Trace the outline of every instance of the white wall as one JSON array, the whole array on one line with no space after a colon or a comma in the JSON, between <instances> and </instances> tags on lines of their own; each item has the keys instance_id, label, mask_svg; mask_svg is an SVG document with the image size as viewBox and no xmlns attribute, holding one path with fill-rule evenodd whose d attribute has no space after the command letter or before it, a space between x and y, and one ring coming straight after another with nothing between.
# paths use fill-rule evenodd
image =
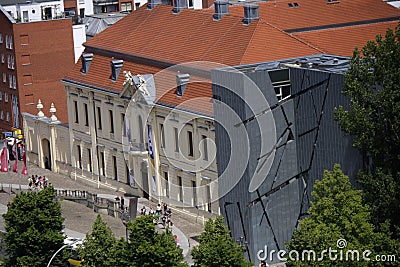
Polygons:
<instances>
[{"instance_id":1,"label":"white wall","mask_svg":"<svg viewBox=\"0 0 400 267\"><path fill-rule=\"evenodd\" d=\"M85 41L86 43L86 32L84 23L79 25L73 25L73 33L74 49L75 59L75 63L77 62L80 56L84 50L84 46L82 45Z\"/></svg>"},{"instance_id":2,"label":"white wall","mask_svg":"<svg viewBox=\"0 0 400 267\"><path fill-rule=\"evenodd\" d=\"M93 5L93 1L91 0L77 0L78 10L77 9L76 14L79 15L80 13L80 9L84 8L85 10L85 16L89 15L93 15L94 14Z\"/></svg>"},{"instance_id":3,"label":"white wall","mask_svg":"<svg viewBox=\"0 0 400 267\"><path fill-rule=\"evenodd\" d=\"M62 13L64 10L64 6L63 1L52 1L52 2L24 4L3 6L4 9L12 14L13 17L16 21L19 17L23 23L24 21L23 16L23 12L26 11L28 12L28 22L41 21L42 19L42 8L49 7L53 8L52 9L52 14L53 18L60 17L61 17Z\"/></svg>"}]
</instances>

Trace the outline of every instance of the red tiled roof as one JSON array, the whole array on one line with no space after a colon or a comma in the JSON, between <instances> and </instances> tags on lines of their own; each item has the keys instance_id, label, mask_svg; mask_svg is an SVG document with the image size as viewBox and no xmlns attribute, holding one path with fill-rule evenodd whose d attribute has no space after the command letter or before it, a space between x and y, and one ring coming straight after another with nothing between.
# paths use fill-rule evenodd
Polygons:
<instances>
[{"instance_id":1,"label":"red tiled roof","mask_svg":"<svg viewBox=\"0 0 400 267\"><path fill-rule=\"evenodd\" d=\"M357 46L359 50L370 40L374 40L377 34L384 36L388 28L395 29L398 24L397 20L392 22L388 22L354 26L331 29L297 33L296 36L308 42L313 44L327 53L344 56L352 56L353 49Z\"/></svg>"},{"instance_id":2,"label":"red tiled roof","mask_svg":"<svg viewBox=\"0 0 400 267\"><path fill-rule=\"evenodd\" d=\"M171 6L157 5L152 11L143 7L122 19L111 27L85 43L86 46L121 53L132 56L143 57L164 62L180 63L194 61L207 61L216 62L232 66L245 63L277 59L285 57L319 53L320 52L293 38L270 25L257 20L247 26L243 24L241 17L233 16L225 16L219 21L214 21L211 12L184 10L177 14L173 14ZM253 50L258 52L252 54Z\"/></svg>"},{"instance_id":3,"label":"red tiled roof","mask_svg":"<svg viewBox=\"0 0 400 267\"><path fill-rule=\"evenodd\" d=\"M151 74L159 72L163 68L130 61L124 61L122 69L118 78L116 82L112 81L110 77L111 75L111 58L100 54L95 54L91 63L89 70L87 74L81 74L81 65L82 67L81 59L77 62L72 70L64 79L76 82L85 85L92 86L113 92L118 93L122 91L125 78L122 71L131 71L132 74Z\"/></svg>"},{"instance_id":4,"label":"red tiled roof","mask_svg":"<svg viewBox=\"0 0 400 267\"><path fill-rule=\"evenodd\" d=\"M129 71L133 74L156 74L155 81L158 104L170 107L178 106L182 109L209 115L213 115L211 84L209 80L192 78L181 98L175 94L175 70L164 77L165 71L159 73L171 64L198 61L210 61L230 66L324 53L343 55L351 55L354 46L363 46L369 40L374 38L376 33L384 33L387 27L395 28L397 22L384 22L355 26L343 25L347 23L363 22L385 18L392 18L400 15L399 10L379 0L343 0L339 3L328 5L326 1L306 0L298 0L299 8L289 8L287 1L278 1L275 7L272 1L258 3L260 19L255 20L249 25L243 25L243 6L230 7L230 15L225 15L220 21L214 21L211 10L183 10L178 14L173 14L170 6L158 5L152 10L142 7L85 43L87 51L95 54L88 73L84 76L80 71L82 61L79 61L65 79L118 93L122 91L124 79L123 70ZM113 55L116 59L124 59L124 65L117 81L113 83L110 78L111 72L110 62ZM327 26L328 29L287 33L282 30ZM208 67L203 64L202 68L208 70L213 67Z\"/></svg>"},{"instance_id":5,"label":"red tiled roof","mask_svg":"<svg viewBox=\"0 0 400 267\"><path fill-rule=\"evenodd\" d=\"M348 23L352 23L364 21L377 20L384 18L399 18L400 14L400 10L380 0L342 0L330 3L326 0L285 0L281 1L276 1L258 2L259 8L259 17L282 30L288 31L288 30L332 25L336 25ZM229 10L230 14L243 17L243 6L232 6ZM290 8L287 4L298 2L298 7L294 7Z\"/></svg>"}]
</instances>

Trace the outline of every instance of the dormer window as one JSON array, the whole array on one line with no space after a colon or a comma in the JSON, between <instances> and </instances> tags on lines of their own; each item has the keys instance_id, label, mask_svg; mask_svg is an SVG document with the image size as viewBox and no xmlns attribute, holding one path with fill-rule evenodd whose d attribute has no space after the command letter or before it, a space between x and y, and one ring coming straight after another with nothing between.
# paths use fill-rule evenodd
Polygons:
<instances>
[{"instance_id":1,"label":"dormer window","mask_svg":"<svg viewBox=\"0 0 400 267\"><path fill-rule=\"evenodd\" d=\"M123 64L123 60L117 60L113 59L111 62L111 77L112 81L116 81L118 78L119 74L121 71Z\"/></svg>"},{"instance_id":2,"label":"dormer window","mask_svg":"<svg viewBox=\"0 0 400 267\"><path fill-rule=\"evenodd\" d=\"M178 97L182 97L185 89L190 79L190 75L188 74L180 74L178 70L178 74L176 76L176 81L177 85L176 90L175 94L176 93Z\"/></svg>"}]
</instances>

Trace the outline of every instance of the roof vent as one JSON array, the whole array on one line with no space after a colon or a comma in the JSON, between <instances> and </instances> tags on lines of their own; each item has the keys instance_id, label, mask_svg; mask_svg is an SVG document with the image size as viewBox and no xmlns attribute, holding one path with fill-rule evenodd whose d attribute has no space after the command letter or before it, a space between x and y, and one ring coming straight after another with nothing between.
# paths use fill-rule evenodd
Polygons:
<instances>
[{"instance_id":1,"label":"roof vent","mask_svg":"<svg viewBox=\"0 0 400 267\"><path fill-rule=\"evenodd\" d=\"M147 9L151 9L150 10L154 8L157 4L161 4L161 0L148 0L148 2Z\"/></svg>"},{"instance_id":2,"label":"roof vent","mask_svg":"<svg viewBox=\"0 0 400 267\"><path fill-rule=\"evenodd\" d=\"M187 0L174 0L173 3L174 3L173 12L174 14L178 14L181 10L186 9L188 8L188 4Z\"/></svg>"},{"instance_id":3,"label":"roof vent","mask_svg":"<svg viewBox=\"0 0 400 267\"><path fill-rule=\"evenodd\" d=\"M88 73L90 65L93 59L93 53L84 53L86 54L82 54L82 59L81 57L82 65L81 72L84 74Z\"/></svg>"},{"instance_id":4,"label":"roof vent","mask_svg":"<svg viewBox=\"0 0 400 267\"><path fill-rule=\"evenodd\" d=\"M220 20L225 14L229 14L229 4L228 0L217 0L214 2L214 6L215 12L213 16L214 20Z\"/></svg>"},{"instance_id":5,"label":"roof vent","mask_svg":"<svg viewBox=\"0 0 400 267\"><path fill-rule=\"evenodd\" d=\"M244 18L243 22L246 26L247 25L251 24L252 21L259 18L258 9L258 5L254 4L245 4L244 7Z\"/></svg>"},{"instance_id":6,"label":"roof vent","mask_svg":"<svg viewBox=\"0 0 400 267\"><path fill-rule=\"evenodd\" d=\"M178 73L176 76L176 82L177 84L176 93L178 96L179 97L183 96L184 91L189 81L190 77L190 75L188 74L180 74L179 70Z\"/></svg>"},{"instance_id":7,"label":"roof vent","mask_svg":"<svg viewBox=\"0 0 400 267\"><path fill-rule=\"evenodd\" d=\"M114 81L116 81L121 70L123 65L123 60L118 60L112 59L111 62L111 71L112 71L111 75L111 79Z\"/></svg>"}]
</instances>

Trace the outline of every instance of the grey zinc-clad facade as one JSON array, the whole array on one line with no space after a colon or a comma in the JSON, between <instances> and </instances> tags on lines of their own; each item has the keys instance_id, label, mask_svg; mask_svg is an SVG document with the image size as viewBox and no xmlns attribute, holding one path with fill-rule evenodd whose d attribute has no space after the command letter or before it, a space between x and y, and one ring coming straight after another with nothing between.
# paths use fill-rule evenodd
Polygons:
<instances>
[{"instance_id":1,"label":"grey zinc-clad facade","mask_svg":"<svg viewBox=\"0 0 400 267\"><path fill-rule=\"evenodd\" d=\"M220 201L221 211L235 241L239 240L246 248L245 255L254 263L258 262L257 253L267 247L268 253L275 250L285 249L285 242L289 241L300 219L307 215L312 188L315 181L322 178L324 169L332 169L335 163L340 163L344 172L353 178L362 164L362 159L356 149L352 147L352 139L340 130L333 117L335 107L348 105L348 99L341 93L344 82L344 73L348 66L348 58L336 57L329 55L319 55L307 57L212 70L214 109L216 128L216 138ZM242 126L245 130L245 135L232 133ZM241 122L234 121L232 112L236 114ZM234 155L238 150L243 151L240 156ZM273 262L277 261L275 252ZM232 108L230 112L226 107ZM244 170L239 169L244 166Z\"/></svg>"}]
</instances>

